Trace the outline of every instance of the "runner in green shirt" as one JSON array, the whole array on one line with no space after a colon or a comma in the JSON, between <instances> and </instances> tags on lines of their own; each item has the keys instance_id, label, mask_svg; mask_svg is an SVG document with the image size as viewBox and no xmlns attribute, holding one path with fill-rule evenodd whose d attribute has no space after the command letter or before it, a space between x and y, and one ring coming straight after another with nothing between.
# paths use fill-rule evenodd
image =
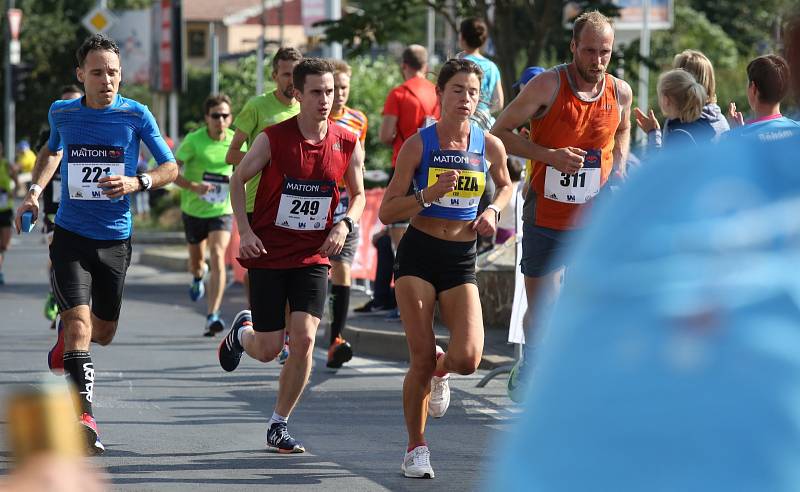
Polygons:
<instances>
[{"instance_id":1,"label":"runner in green shirt","mask_svg":"<svg viewBox=\"0 0 800 492\"><path fill-rule=\"evenodd\" d=\"M273 92L253 97L247 102L234 121L235 133L226 157L225 162L237 166L246 153L241 150L242 144L246 142L249 147L257 136L268 126L281 122L298 114L300 109L299 103L294 99L294 88L292 84L292 71L302 58L302 54L294 48L280 48L273 58L272 63L272 77L277 86ZM248 214L252 214L260 177L260 173L246 183L246 210Z\"/></svg>"},{"instance_id":2,"label":"runner in green shirt","mask_svg":"<svg viewBox=\"0 0 800 492\"><path fill-rule=\"evenodd\" d=\"M232 211L229 194L229 178L233 171L233 167L225 162L225 157L235 133L228 128L232 119L230 98L223 94L209 96L204 103L206 125L185 136L176 154L176 160L182 171L174 183L181 188L181 205L185 233L190 255L189 269L194 278L190 287L190 298L195 302L204 296L205 290L203 280L208 269L205 262L206 246L210 252L211 272L207 302L207 316L204 336L213 336L226 328L219 311L226 283L225 254L230 238L232 223Z\"/></svg>"},{"instance_id":3,"label":"runner in green shirt","mask_svg":"<svg viewBox=\"0 0 800 492\"><path fill-rule=\"evenodd\" d=\"M13 214L12 181L9 162L0 157L0 285L5 284L2 268L5 253L10 243ZM0 156L3 151L2 144L0 144Z\"/></svg>"}]
</instances>

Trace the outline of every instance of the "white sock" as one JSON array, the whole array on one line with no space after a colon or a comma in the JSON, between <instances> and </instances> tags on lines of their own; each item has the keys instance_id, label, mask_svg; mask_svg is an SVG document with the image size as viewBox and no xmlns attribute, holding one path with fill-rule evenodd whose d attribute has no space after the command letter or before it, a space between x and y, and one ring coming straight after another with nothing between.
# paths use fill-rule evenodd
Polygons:
<instances>
[{"instance_id":1,"label":"white sock","mask_svg":"<svg viewBox=\"0 0 800 492\"><path fill-rule=\"evenodd\" d=\"M269 429L275 423L287 423L288 421L288 417L282 416L278 414L274 411L273 414L268 424Z\"/></svg>"},{"instance_id":2,"label":"white sock","mask_svg":"<svg viewBox=\"0 0 800 492\"><path fill-rule=\"evenodd\" d=\"M243 334L245 330L244 326L242 329L239 329L236 335L237 335L237 339L241 347L244 348L243 339Z\"/></svg>"}]
</instances>

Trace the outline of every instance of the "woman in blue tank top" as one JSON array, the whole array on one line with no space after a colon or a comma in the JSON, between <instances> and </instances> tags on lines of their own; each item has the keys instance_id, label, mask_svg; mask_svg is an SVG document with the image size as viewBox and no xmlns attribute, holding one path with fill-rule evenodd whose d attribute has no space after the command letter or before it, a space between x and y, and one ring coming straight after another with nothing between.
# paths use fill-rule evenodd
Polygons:
<instances>
[{"instance_id":1,"label":"woman in blue tank top","mask_svg":"<svg viewBox=\"0 0 800 492\"><path fill-rule=\"evenodd\" d=\"M500 140L469 121L479 103L482 71L474 62L462 59L451 59L442 67L437 82L442 117L438 123L420 131L405 142L399 153L394 176L385 193L380 209L380 220L386 224L410 219L410 226L398 246L395 266L396 296L410 351L410 367L403 386L404 411L408 434L408 448L401 467L406 477L434 477L424 434L426 413L434 417L442 417L450 404L449 373L472 374L481 360L484 338L480 300L475 272L477 234L489 236L494 234L499 214L510 198L512 191L506 164L506 152ZM434 307L438 299L442 322L451 330L447 353L436 345L433 330ZM477 215L477 207L489 174L497 185L492 204L481 214ZM414 194L407 193L413 184Z\"/></svg>"}]
</instances>

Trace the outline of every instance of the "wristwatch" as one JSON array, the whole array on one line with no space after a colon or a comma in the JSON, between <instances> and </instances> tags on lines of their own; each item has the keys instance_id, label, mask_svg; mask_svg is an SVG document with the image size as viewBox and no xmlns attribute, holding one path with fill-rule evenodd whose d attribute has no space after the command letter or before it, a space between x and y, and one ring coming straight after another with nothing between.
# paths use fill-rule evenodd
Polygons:
<instances>
[{"instance_id":1,"label":"wristwatch","mask_svg":"<svg viewBox=\"0 0 800 492\"><path fill-rule=\"evenodd\" d=\"M348 216L346 216L341 219L341 222L344 222L347 227L349 232L351 232L354 230L355 226L353 219Z\"/></svg>"},{"instance_id":2,"label":"wristwatch","mask_svg":"<svg viewBox=\"0 0 800 492\"><path fill-rule=\"evenodd\" d=\"M152 185L152 179L148 174L144 173L142 174L137 174L136 176L138 180L141 187L141 191L146 191L150 189Z\"/></svg>"},{"instance_id":3,"label":"wristwatch","mask_svg":"<svg viewBox=\"0 0 800 492\"><path fill-rule=\"evenodd\" d=\"M487 206L487 209L490 209L494 211L496 215L496 222L499 222L501 212L499 208L493 204L491 204Z\"/></svg>"}]
</instances>

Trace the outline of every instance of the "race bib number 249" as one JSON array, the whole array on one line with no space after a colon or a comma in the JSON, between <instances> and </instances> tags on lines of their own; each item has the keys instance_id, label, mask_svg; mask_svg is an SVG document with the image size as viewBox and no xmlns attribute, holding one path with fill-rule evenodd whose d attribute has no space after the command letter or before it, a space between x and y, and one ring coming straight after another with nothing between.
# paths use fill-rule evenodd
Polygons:
<instances>
[{"instance_id":1,"label":"race bib number 249","mask_svg":"<svg viewBox=\"0 0 800 492\"><path fill-rule=\"evenodd\" d=\"M284 184L275 221L276 226L299 231L307 230L314 231L326 229L328 215L331 207L335 187L335 183L331 181L313 180L304 180L285 177Z\"/></svg>"}]
</instances>

